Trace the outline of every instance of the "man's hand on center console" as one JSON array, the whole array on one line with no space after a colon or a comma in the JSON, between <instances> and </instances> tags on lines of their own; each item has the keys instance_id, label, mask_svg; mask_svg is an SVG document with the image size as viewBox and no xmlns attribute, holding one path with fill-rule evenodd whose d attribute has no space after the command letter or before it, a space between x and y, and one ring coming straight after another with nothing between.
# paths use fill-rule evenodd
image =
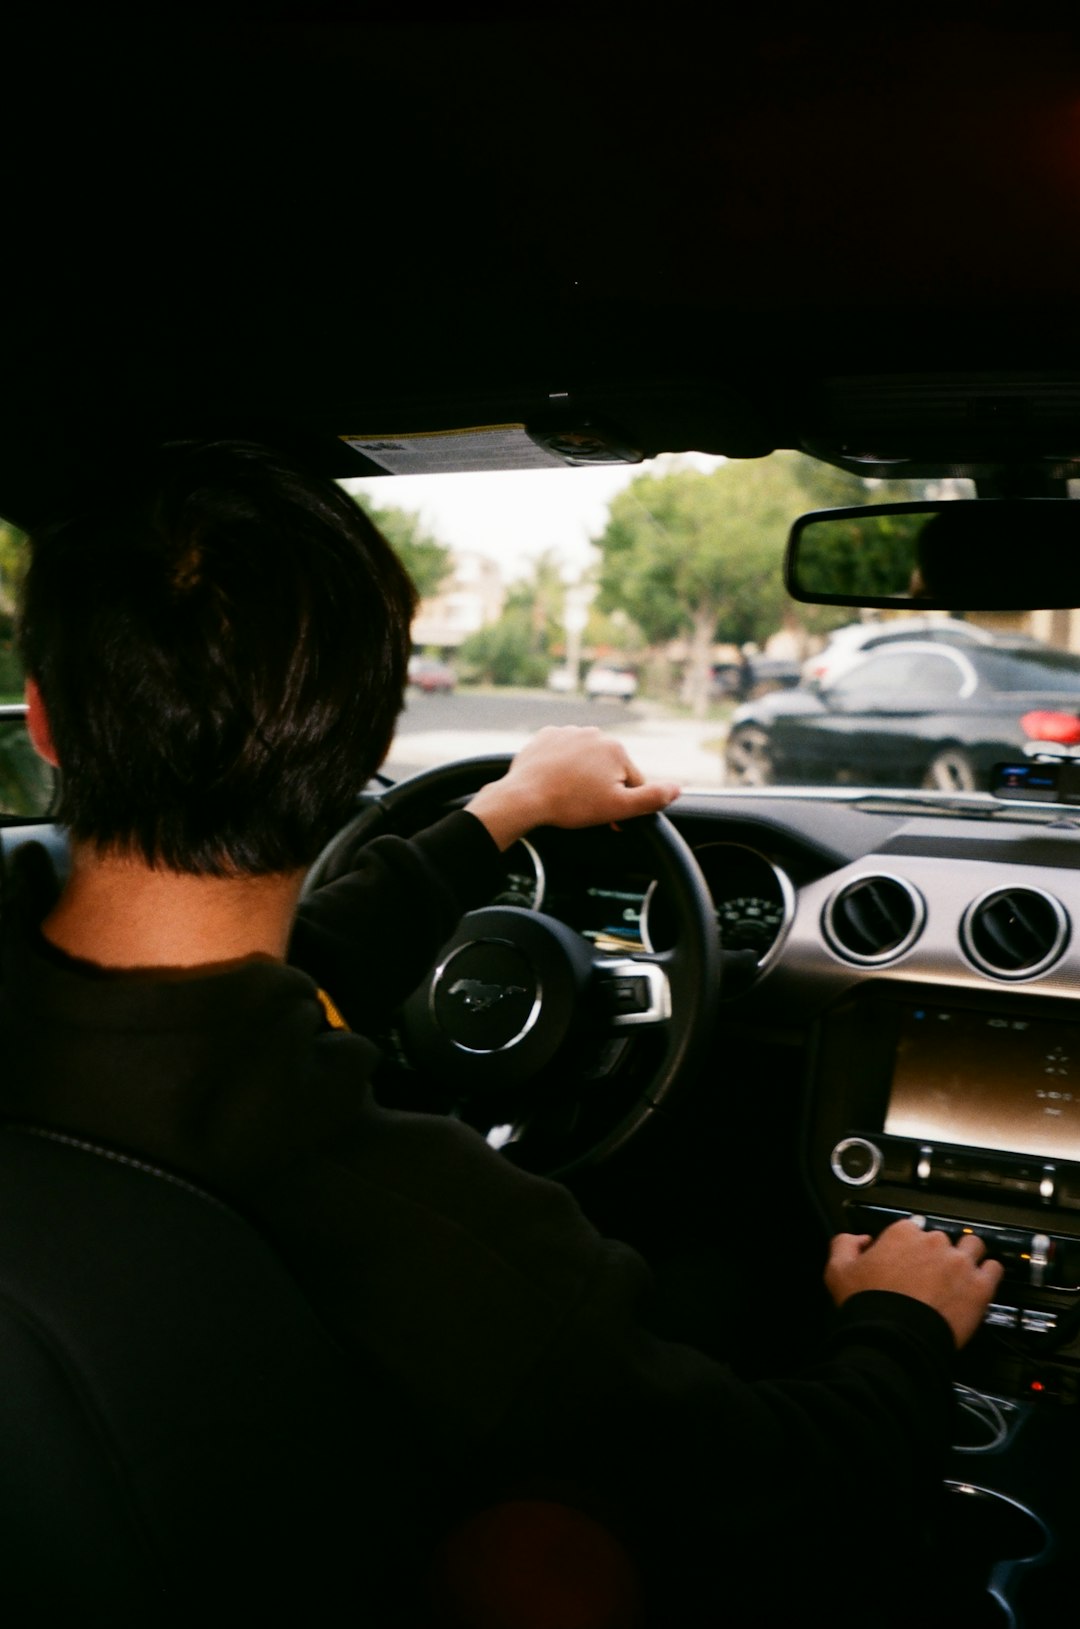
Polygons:
<instances>
[{"instance_id":1,"label":"man's hand on center console","mask_svg":"<svg viewBox=\"0 0 1080 1629\"><path fill-rule=\"evenodd\" d=\"M965 1234L955 1245L943 1231L924 1231L918 1220L906 1219L890 1225L873 1243L868 1235L839 1234L832 1241L825 1276L825 1285L837 1306L862 1290L885 1290L905 1294L936 1309L947 1321L959 1348L975 1333L1005 1271L1000 1263L986 1257L986 1247L978 1236Z\"/></svg>"},{"instance_id":2,"label":"man's hand on center console","mask_svg":"<svg viewBox=\"0 0 1080 1629\"><path fill-rule=\"evenodd\" d=\"M535 827L545 825L576 829L658 812L679 796L679 787L670 783L646 782L621 743L594 727L548 726L541 729L515 757L504 777L485 786L468 804L469 811L483 822L502 851Z\"/></svg>"}]
</instances>

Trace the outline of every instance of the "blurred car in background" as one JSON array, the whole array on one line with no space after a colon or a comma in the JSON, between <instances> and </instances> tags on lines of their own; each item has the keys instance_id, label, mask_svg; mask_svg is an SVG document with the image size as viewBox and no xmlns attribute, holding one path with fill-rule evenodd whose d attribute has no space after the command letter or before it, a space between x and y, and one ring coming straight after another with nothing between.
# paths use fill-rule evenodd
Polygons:
<instances>
[{"instance_id":1,"label":"blurred car in background","mask_svg":"<svg viewBox=\"0 0 1080 1629\"><path fill-rule=\"evenodd\" d=\"M449 693L454 690L456 682L455 670L447 664L436 659L420 656L413 656L408 663L408 683L424 693Z\"/></svg>"},{"instance_id":2,"label":"blurred car in background","mask_svg":"<svg viewBox=\"0 0 1080 1629\"><path fill-rule=\"evenodd\" d=\"M802 683L822 685L830 684L869 651L900 641L916 640L965 645L994 643L994 635L970 622L941 615L935 616L910 616L889 621L873 620L848 624L833 631L822 649L803 663L801 670Z\"/></svg>"},{"instance_id":3,"label":"blurred car in background","mask_svg":"<svg viewBox=\"0 0 1080 1629\"><path fill-rule=\"evenodd\" d=\"M720 662L713 664L710 690L711 700L722 700L734 697L743 700L777 690L794 688L801 681L802 673L799 663L790 659L757 655L745 657L742 662L734 661Z\"/></svg>"},{"instance_id":4,"label":"blurred car in background","mask_svg":"<svg viewBox=\"0 0 1080 1629\"><path fill-rule=\"evenodd\" d=\"M1023 753L1026 745L1043 742L1069 747L1080 744L1080 656L1024 639L987 638L960 645L924 640L897 641L854 659L840 677L826 684L774 693L742 705L734 714L725 753L726 772L731 783L760 786L776 782L911 787L963 792L988 789L994 765Z\"/></svg>"},{"instance_id":5,"label":"blurred car in background","mask_svg":"<svg viewBox=\"0 0 1080 1629\"><path fill-rule=\"evenodd\" d=\"M569 667L564 665L552 668L549 672L547 679L547 688L555 693L566 694L573 694L576 689L574 675Z\"/></svg>"},{"instance_id":6,"label":"blurred car in background","mask_svg":"<svg viewBox=\"0 0 1080 1629\"><path fill-rule=\"evenodd\" d=\"M591 667L584 681L584 691L586 696L592 699L610 698L629 702L637 695L638 683L636 673L629 667L596 663Z\"/></svg>"}]
</instances>

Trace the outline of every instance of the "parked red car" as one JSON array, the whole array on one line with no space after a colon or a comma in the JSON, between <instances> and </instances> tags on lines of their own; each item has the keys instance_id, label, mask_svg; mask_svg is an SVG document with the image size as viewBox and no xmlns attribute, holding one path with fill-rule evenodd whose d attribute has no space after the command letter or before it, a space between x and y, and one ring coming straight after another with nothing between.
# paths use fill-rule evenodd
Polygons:
<instances>
[{"instance_id":1,"label":"parked red car","mask_svg":"<svg viewBox=\"0 0 1080 1629\"><path fill-rule=\"evenodd\" d=\"M454 690L456 682L455 671L448 665L435 659L420 657L412 657L408 666L408 683L426 693L449 693Z\"/></svg>"}]
</instances>

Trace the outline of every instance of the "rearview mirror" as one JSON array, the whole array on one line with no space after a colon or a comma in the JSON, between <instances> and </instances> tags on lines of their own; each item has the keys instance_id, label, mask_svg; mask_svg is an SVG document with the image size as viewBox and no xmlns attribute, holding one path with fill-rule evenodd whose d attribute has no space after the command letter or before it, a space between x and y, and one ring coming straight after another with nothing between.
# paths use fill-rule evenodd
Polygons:
<instances>
[{"instance_id":1,"label":"rearview mirror","mask_svg":"<svg viewBox=\"0 0 1080 1629\"><path fill-rule=\"evenodd\" d=\"M1059 499L1004 499L892 504L815 512L800 517L791 530L785 562L785 583L792 598L809 603L886 607L917 605L921 610L978 611L1070 608L1080 604L1080 503Z\"/></svg>"}]
</instances>

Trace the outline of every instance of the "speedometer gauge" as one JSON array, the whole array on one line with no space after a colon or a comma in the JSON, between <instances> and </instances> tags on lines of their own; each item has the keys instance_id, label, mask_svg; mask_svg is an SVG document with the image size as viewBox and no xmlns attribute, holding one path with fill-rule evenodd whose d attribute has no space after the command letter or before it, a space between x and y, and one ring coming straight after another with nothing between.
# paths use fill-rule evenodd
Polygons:
<instances>
[{"instance_id":1,"label":"speedometer gauge","mask_svg":"<svg viewBox=\"0 0 1080 1629\"><path fill-rule=\"evenodd\" d=\"M793 887L786 873L755 849L734 842L703 845L694 851L713 898L722 947L726 951L751 951L760 972L778 952L794 913L795 896Z\"/></svg>"}]
</instances>

